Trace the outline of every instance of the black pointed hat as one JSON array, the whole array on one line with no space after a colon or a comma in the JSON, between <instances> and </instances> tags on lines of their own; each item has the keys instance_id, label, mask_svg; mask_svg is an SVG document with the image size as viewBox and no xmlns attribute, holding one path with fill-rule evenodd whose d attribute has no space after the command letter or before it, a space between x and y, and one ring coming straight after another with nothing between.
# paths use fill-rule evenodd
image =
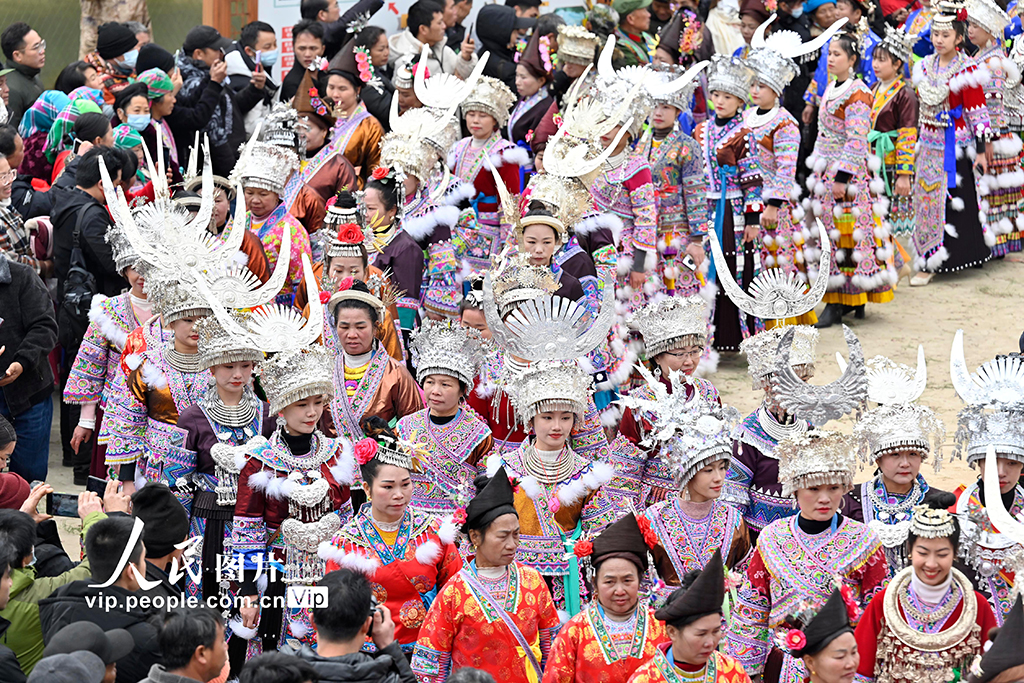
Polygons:
<instances>
[{"instance_id":1,"label":"black pointed hat","mask_svg":"<svg viewBox=\"0 0 1024 683\"><path fill-rule=\"evenodd\" d=\"M615 557L626 559L636 564L642 573L648 569L648 549L634 513L630 512L608 527L594 539L591 557L591 564L596 567L601 561Z\"/></svg>"},{"instance_id":2,"label":"black pointed hat","mask_svg":"<svg viewBox=\"0 0 1024 683\"><path fill-rule=\"evenodd\" d=\"M691 580L692 573L682 580L684 585L671 594L665 606L656 612L656 618L676 627L682 627L701 617L716 613L721 614L725 595L725 583L721 550L717 550L704 569Z\"/></svg>"},{"instance_id":3,"label":"black pointed hat","mask_svg":"<svg viewBox=\"0 0 1024 683\"><path fill-rule=\"evenodd\" d=\"M810 620L802 629L806 640L806 645L800 650L793 651L792 655L797 658L818 653L836 638L844 633L853 632L850 622L846 603L839 589L835 589L821 609Z\"/></svg>"},{"instance_id":4,"label":"black pointed hat","mask_svg":"<svg viewBox=\"0 0 1024 683\"><path fill-rule=\"evenodd\" d=\"M995 635L988 650L980 659L980 672L977 667L972 667L969 683L986 683L1001 673L1024 665L1024 649L1021 644L1024 633L1024 608L1021 596L1018 596L1002 627L991 630Z\"/></svg>"},{"instance_id":5,"label":"black pointed hat","mask_svg":"<svg viewBox=\"0 0 1024 683\"><path fill-rule=\"evenodd\" d=\"M514 506L514 495L513 488L503 467L501 467L492 478L478 477L474 483L477 487L477 494L470 502L466 509L466 520L463 526L463 531L467 533L473 529L483 529L491 522L500 516L511 513L518 514Z\"/></svg>"}]
</instances>

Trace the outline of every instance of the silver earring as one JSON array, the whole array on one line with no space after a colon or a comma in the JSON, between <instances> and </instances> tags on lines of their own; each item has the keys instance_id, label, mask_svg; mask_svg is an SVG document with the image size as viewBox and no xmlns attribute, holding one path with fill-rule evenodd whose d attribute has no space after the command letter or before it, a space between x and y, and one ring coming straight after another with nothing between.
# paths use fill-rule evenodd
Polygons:
<instances>
[{"instance_id":1,"label":"silver earring","mask_svg":"<svg viewBox=\"0 0 1024 683\"><path fill-rule=\"evenodd\" d=\"M282 428L286 425L286 421L283 417L282 415L278 414L276 418L276 425L278 428Z\"/></svg>"}]
</instances>

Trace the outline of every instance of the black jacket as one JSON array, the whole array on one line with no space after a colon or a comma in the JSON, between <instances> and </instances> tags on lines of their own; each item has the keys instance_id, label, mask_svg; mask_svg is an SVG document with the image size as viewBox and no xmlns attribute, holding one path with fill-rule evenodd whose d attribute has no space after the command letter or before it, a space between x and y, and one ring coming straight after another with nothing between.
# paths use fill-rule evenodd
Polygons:
<instances>
[{"instance_id":1,"label":"black jacket","mask_svg":"<svg viewBox=\"0 0 1024 683\"><path fill-rule=\"evenodd\" d=\"M0 681L7 683L25 683L27 677L23 672L15 654L10 648L5 645L0 644ZM5 619L0 618L0 637L1 639L11 623Z\"/></svg>"},{"instance_id":2,"label":"black jacket","mask_svg":"<svg viewBox=\"0 0 1024 683\"><path fill-rule=\"evenodd\" d=\"M54 193L51 220L53 231L55 271L58 283L58 300L62 299L64 285L69 269L74 232L80 211L85 210L81 226L79 243L83 253L87 269L96 279L97 292L108 297L118 295L129 285L116 268L111 249L105 238L107 231L113 224L106 207L84 191L75 187L69 189L57 187L50 191Z\"/></svg>"},{"instance_id":3,"label":"black jacket","mask_svg":"<svg viewBox=\"0 0 1024 683\"><path fill-rule=\"evenodd\" d=\"M381 83L381 90L369 85L362 87L360 96L368 112L376 118L386 132L390 132L390 112L392 104L392 99L395 95L395 88L388 73L383 69L377 69L377 73Z\"/></svg>"},{"instance_id":4,"label":"black jacket","mask_svg":"<svg viewBox=\"0 0 1024 683\"><path fill-rule=\"evenodd\" d=\"M6 351L0 357L0 374L6 373L9 366L17 360L24 370L15 381L1 389L12 414L17 415L48 397L53 392L54 378L47 356L57 343L57 326L53 306L44 283L31 267L0 257L0 315L4 320L0 327L0 346L6 346Z\"/></svg>"},{"instance_id":5,"label":"black jacket","mask_svg":"<svg viewBox=\"0 0 1024 683\"><path fill-rule=\"evenodd\" d=\"M118 661L116 683L136 683L147 676L153 664L162 663L158 640L158 628L146 620L147 616L139 607L129 611L124 607L126 598L135 594L120 587L90 588L91 579L72 582L59 588L39 603L39 613L44 642L48 643L55 633L65 626L76 621L87 621L95 623L105 630L119 628L127 630L131 635L135 643L133 651ZM108 610L103 606L108 599L115 605ZM87 602L87 598L94 599L93 605Z\"/></svg>"},{"instance_id":6,"label":"black jacket","mask_svg":"<svg viewBox=\"0 0 1024 683\"><path fill-rule=\"evenodd\" d=\"M365 16L367 20L363 24L370 23L368 19L372 16L384 6L384 0L359 0L341 15L338 20L328 23L324 22L324 58L330 61L354 35L351 31L351 24L359 18Z\"/></svg>"},{"instance_id":7,"label":"black jacket","mask_svg":"<svg viewBox=\"0 0 1024 683\"><path fill-rule=\"evenodd\" d=\"M304 644L299 651L282 648L283 651L293 654L310 663L319 675L321 683L416 683L416 678L399 644L395 641L375 654L360 652L338 657L321 657Z\"/></svg>"}]
</instances>

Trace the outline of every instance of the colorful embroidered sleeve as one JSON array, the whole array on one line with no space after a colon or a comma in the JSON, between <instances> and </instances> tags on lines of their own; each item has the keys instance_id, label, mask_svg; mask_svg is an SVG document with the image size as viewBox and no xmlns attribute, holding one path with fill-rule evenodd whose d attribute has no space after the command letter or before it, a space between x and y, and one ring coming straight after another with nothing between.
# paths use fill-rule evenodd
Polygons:
<instances>
[{"instance_id":1,"label":"colorful embroidered sleeve","mask_svg":"<svg viewBox=\"0 0 1024 683\"><path fill-rule=\"evenodd\" d=\"M685 205L685 221L690 237L702 237L707 234L708 211L706 194L707 186L699 147L694 139L684 135L683 143L686 150L681 156L682 162L680 167L681 187Z\"/></svg>"},{"instance_id":2,"label":"colorful embroidered sleeve","mask_svg":"<svg viewBox=\"0 0 1024 683\"><path fill-rule=\"evenodd\" d=\"M798 151L800 143L800 132L796 123L791 117L785 117L775 129L773 135L773 149L772 154L775 160L776 172L767 178L762 193L762 198L766 201L772 199L780 200L786 202L791 201L792 189L795 183Z\"/></svg>"},{"instance_id":3,"label":"colorful embroidered sleeve","mask_svg":"<svg viewBox=\"0 0 1024 683\"><path fill-rule=\"evenodd\" d=\"M868 153L867 135L871 128L871 96L863 91L855 91L844 106L844 115L846 139L843 149L837 160L836 170L845 172L855 176L862 173L865 165Z\"/></svg>"},{"instance_id":4,"label":"colorful embroidered sleeve","mask_svg":"<svg viewBox=\"0 0 1024 683\"><path fill-rule=\"evenodd\" d=\"M964 86L958 93L962 101L963 107L963 119L975 138L981 140L988 140L991 136L992 121L986 104L984 92L982 85L985 81L984 74L980 73L976 65L972 64L953 78L960 79Z\"/></svg>"},{"instance_id":5,"label":"colorful embroidered sleeve","mask_svg":"<svg viewBox=\"0 0 1024 683\"><path fill-rule=\"evenodd\" d=\"M257 557L265 554L267 550L267 528L263 513L265 508L264 492L252 488L250 478L262 469L262 464L258 459L250 457L240 472L237 487L237 497L231 532L231 545L235 556L241 556L244 569L255 570L259 565Z\"/></svg>"},{"instance_id":6,"label":"colorful embroidered sleeve","mask_svg":"<svg viewBox=\"0 0 1024 683\"><path fill-rule=\"evenodd\" d=\"M733 608L732 621L729 625L726 640L726 653L738 660L748 674L761 675L771 647L768 622L771 605L769 575L758 550L754 554L747 571L743 586L739 589L737 601Z\"/></svg>"},{"instance_id":7,"label":"colorful embroidered sleeve","mask_svg":"<svg viewBox=\"0 0 1024 683\"><path fill-rule=\"evenodd\" d=\"M570 447L586 459L592 461L607 461L609 450L608 442L600 419L600 415L592 398L588 398L587 408L582 424L576 425L570 435Z\"/></svg>"},{"instance_id":8,"label":"colorful embroidered sleeve","mask_svg":"<svg viewBox=\"0 0 1024 683\"><path fill-rule=\"evenodd\" d=\"M129 373L123 400L109 403L103 418L105 429L109 431L110 439L107 444L105 459L107 465L129 464L138 461L145 443L145 437L148 414L145 402L145 388L140 366Z\"/></svg>"},{"instance_id":9,"label":"colorful embroidered sleeve","mask_svg":"<svg viewBox=\"0 0 1024 683\"><path fill-rule=\"evenodd\" d=\"M426 284L422 294L426 308L440 314L449 314L453 311L457 311L461 297L461 287L456 281L456 275L459 269L458 262L452 242L447 240L429 243L425 276Z\"/></svg>"},{"instance_id":10,"label":"colorful embroidered sleeve","mask_svg":"<svg viewBox=\"0 0 1024 683\"><path fill-rule=\"evenodd\" d=\"M653 259L656 254L657 224L657 211L655 199L653 182L649 168L646 163L622 183L629 194L633 217L632 244L633 250L641 249L649 253ZM654 266L653 262L644 264L648 269Z\"/></svg>"},{"instance_id":11,"label":"colorful embroidered sleeve","mask_svg":"<svg viewBox=\"0 0 1024 683\"><path fill-rule=\"evenodd\" d=\"M752 470L738 458L742 455L742 444L738 441L733 444L733 457L730 461L729 468L722 493L722 500L731 504L738 509L745 518L749 515L750 497L749 493L753 477Z\"/></svg>"},{"instance_id":12,"label":"colorful embroidered sleeve","mask_svg":"<svg viewBox=\"0 0 1024 683\"><path fill-rule=\"evenodd\" d=\"M461 580L456 580L446 585L431 606L421 627L411 663L412 668L420 683L445 683L451 671L452 665L451 657L454 640L458 632L461 612L459 608L462 602Z\"/></svg>"},{"instance_id":13,"label":"colorful embroidered sleeve","mask_svg":"<svg viewBox=\"0 0 1024 683\"><path fill-rule=\"evenodd\" d=\"M538 617L539 644L541 651L541 668L544 669L550 654L553 640L562 625L550 592L545 582L537 572L532 569L528 572L523 572L524 578L527 573L532 574L532 580L528 581L524 580L524 585L535 593Z\"/></svg>"},{"instance_id":14,"label":"colorful embroidered sleeve","mask_svg":"<svg viewBox=\"0 0 1024 683\"><path fill-rule=\"evenodd\" d=\"M616 272L617 256L616 248L614 244L609 244L596 249L592 254L593 259L598 278L598 292L603 292L604 283L613 280Z\"/></svg>"},{"instance_id":15,"label":"colorful embroidered sleeve","mask_svg":"<svg viewBox=\"0 0 1024 683\"><path fill-rule=\"evenodd\" d=\"M74 361L64 390L63 401L68 404L99 403L102 397L111 350L110 343L103 334L97 321L92 321L89 325Z\"/></svg>"},{"instance_id":16,"label":"colorful embroidered sleeve","mask_svg":"<svg viewBox=\"0 0 1024 683\"><path fill-rule=\"evenodd\" d=\"M884 587L888 577L888 561L880 544L876 540L874 550L870 554L865 562L859 569L856 574L860 582L860 602L862 608L866 607L876 594L884 591Z\"/></svg>"},{"instance_id":17,"label":"colorful embroidered sleeve","mask_svg":"<svg viewBox=\"0 0 1024 683\"><path fill-rule=\"evenodd\" d=\"M631 500L638 509L642 508L640 499L645 470L648 463L647 453L641 450L626 435L619 433L609 446L610 455L609 461L615 463L616 474L612 481L606 486L614 493ZM636 422L631 419L635 429Z\"/></svg>"},{"instance_id":18,"label":"colorful embroidered sleeve","mask_svg":"<svg viewBox=\"0 0 1024 683\"><path fill-rule=\"evenodd\" d=\"M582 536L586 538L592 538L600 534L605 528L619 519L629 511L629 501L621 496L615 496L606 485L591 493L582 509L580 520L583 532Z\"/></svg>"}]
</instances>

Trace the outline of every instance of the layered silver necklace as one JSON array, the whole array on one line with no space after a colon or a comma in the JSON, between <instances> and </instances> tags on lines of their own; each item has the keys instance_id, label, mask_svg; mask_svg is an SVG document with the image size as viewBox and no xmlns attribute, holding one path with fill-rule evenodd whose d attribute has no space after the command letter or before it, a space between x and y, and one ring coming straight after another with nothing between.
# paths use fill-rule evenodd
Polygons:
<instances>
[{"instance_id":1,"label":"layered silver necklace","mask_svg":"<svg viewBox=\"0 0 1024 683\"><path fill-rule=\"evenodd\" d=\"M233 428L241 428L250 425L260 412L261 402L249 386L245 386L238 404L234 406L224 404L215 385L211 386L200 400L201 405L205 412L216 422L220 425Z\"/></svg>"},{"instance_id":2,"label":"layered silver necklace","mask_svg":"<svg viewBox=\"0 0 1024 683\"><path fill-rule=\"evenodd\" d=\"M164 355L165 359L170 367L182 373L193 374L200 371L200 366L199 362L200 358L198 353L190 354L185 354L178 351L171 346L165 351Z\"/></svg>"}]
</instances>

